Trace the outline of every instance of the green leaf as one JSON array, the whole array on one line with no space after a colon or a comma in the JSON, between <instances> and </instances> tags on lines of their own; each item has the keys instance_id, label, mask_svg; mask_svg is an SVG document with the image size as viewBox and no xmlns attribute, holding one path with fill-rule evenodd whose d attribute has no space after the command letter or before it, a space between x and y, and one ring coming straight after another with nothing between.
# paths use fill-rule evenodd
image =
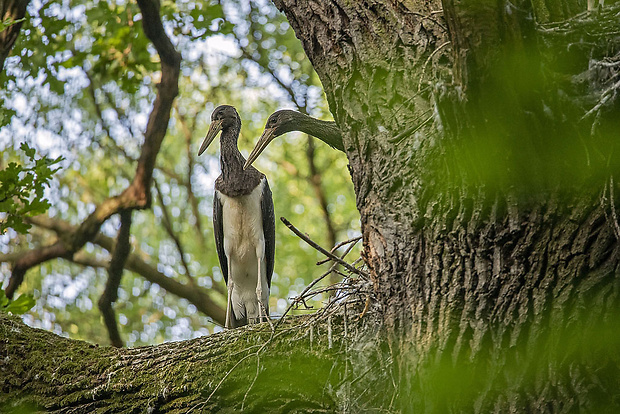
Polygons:
<instances>
[{"instance_id":1,"label":"green leaf","mask_svg":"<svg viewBox=\"0 0 620 414\"><path fill-rule=\"evenodd\" d=\"M3 289L0 289L0 309L4 308L9 302L9 299L7 298Z\"/></svg>"},{"instance_id":2,"label":"green leaf","mask_svg":"<svg viewBox=\"0 0 620 414\"><path fill-rule=\"evenodd\" d=\"M0 21L0 32L4 31L7 28L15 24L22 22L26 20L25 18L17 19L19 20L14 20L10 17L6 19L7 20Z\"/></svg>"},{"instance_id":3,"label":"green leaf","mask_svg":"<svg viewBox=\"0 0 620 414\"><path fill-rule=\"evenodd\" d=\"M4 220L0 221L0 235L10 226L19 233L25 234L31 226L23 221L24 217L43 213L49 209L50 204L44 197L44 189L49 183L54 173L59 170L50 167L60 162L63 158L51 159L47 157L35 159L36 151L26 143L21 143L20 148L35 166L20 165L11 161L6 168L0 171L0 209L5 215Z\"/></svg>"},{"instance_id":4,"label":"green leaf","mask_svg":"<svg viewBox=\"0 0 620 414\"><path fill-rule=\"evenodd\" d=\"M36 304L35 300L33 296L28 294L23 294L13 301L9 302L9 304L4 307L4 311L19 315L27 312Z\"/></svg>"},{"instance_id":5,"label":"green leaf","mask_svg":"<svg viewBox=\"0 0 620 414\"><path fill-rule=\"evenodd\" d=\"M25 142L20 145L20 149L31 159L33 159L35 155L36 151L28 145L29 144Z\"/></svg>"}]
</instances>

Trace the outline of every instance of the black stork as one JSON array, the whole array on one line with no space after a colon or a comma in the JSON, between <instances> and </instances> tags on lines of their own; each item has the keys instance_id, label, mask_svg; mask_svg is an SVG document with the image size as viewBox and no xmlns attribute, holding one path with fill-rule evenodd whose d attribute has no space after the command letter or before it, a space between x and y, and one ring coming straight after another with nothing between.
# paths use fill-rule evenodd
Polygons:
<instances>
[{"instance_id":1,"label":"black stork","mask_svg":"<svg viewBox=\"0 0 620 414\"><path fill-rule=\"evenodd\" d=\"M210 127L198 153L200 156L221 130L221 155L220 159L222 174L215 180L214 211L213 218L216 246L221 269L228 288L226 327L233 328L266 320L269 315L269 293L274 264L275 240L275 221L272 194L265 175L253 167L243 169L245 159L238 150L237 142L241 127L241 120L235 108L228 105L220 105L212 113Z\"/></svg>"},{"instance_id":2,"label":"black stork","mask_svg":"<svg viewBox=\"0 0 620 414\"><path fill-rule=\"evenodd\" d=\"M264 130L255 147L250 154L244 166L245 169L253 163L272 140L277 137L291 131L301 131L317 138L334 148L344 152L344 147L342 137L342 133L334 121L325 121L317 119L293 110L280 110L273 113L267 120Z\"/></svg>"}]
</instances>

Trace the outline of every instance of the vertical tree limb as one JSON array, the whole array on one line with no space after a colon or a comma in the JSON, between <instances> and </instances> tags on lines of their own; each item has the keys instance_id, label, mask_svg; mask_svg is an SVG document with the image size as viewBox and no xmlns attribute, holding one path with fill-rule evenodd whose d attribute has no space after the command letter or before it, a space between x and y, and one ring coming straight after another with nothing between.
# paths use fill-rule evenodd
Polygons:
<instances>
[{"instance_id":1,"label":"vertical tree limb","mask_svg":"<svg viewBox=\"0 0 620 414\"><path fill-rule=\"evenodd\" d=\"M327 199L322 186L322 182L321 173L316 165L315 158L315 151L314 138L307 134L307 139L308 143L306 151L310 174L308 179L315 192L327 229L327 241L329 246L336 246L336 231L329 212Z\"/></svg>"},{"instance_id":2,"label":"vertical tree limb","mask_svg":"<svg viewBox=\"0 0 620 414\"><path fill-rule=\"evenodd\" d=\"M103 293L98 303L99 308L101 312L110 337L111 344L116 347L122 347L123 344L118 327L115 312L112 305L118 298L118 292L123 270L131 249L130 240L130 231L132 219L132 210L124 210L120 212L121 225L118 234L117 241L108 270L108 279Z\"/></svg>"},{"instance_id":3,"label":"vertical tree limb","mask_svg":"<svg viewBox=\"0 0 620 414\"><path fill-rule=\"evenodd\" d=\"M158 86L158 92L147 125L145 136L145 144L142 149L134 179L131 185L126 191L142 202L144 208L150 206L150 190L153 171L157 155L168 127L173 102L178 94L178 81L180 70L181 55L177 52L166 34L159 14L160 2L156 0L137 0L143 16L142 20L144 32L155 47L160 57L162 74L161 82Z\"/></svg>"},{"instance_id":4,"label":"vertical tree limb","mask_svg":"<svg viewBox=\"0 0 620 414\"><path fill-rule=\"evenodd\" d=\"M185 138L187 162L187 180L186 185L188 193L191 209L196 221L196 226L195 226L197 237L202 249L206 248L206 242L200 218L199 204L194 192L192 181L195 163L194 154L196 153L191 148L192 141L195 123L190 127L185 116L179 111L175 104L176 111L180 124L182 132ZM194 115L194 119L198 116L197 115Z\"/></svg>"}]
</instances>

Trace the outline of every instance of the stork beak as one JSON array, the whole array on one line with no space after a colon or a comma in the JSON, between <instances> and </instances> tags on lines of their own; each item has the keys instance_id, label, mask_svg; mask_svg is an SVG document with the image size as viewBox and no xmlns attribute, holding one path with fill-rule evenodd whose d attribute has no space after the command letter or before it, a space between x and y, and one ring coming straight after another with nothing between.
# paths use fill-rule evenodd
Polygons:
<instances>
[{"instance_id":1,"label":"stork beak","mask_svg":"<svg viewBox=\"0 0 620 414\"><path fill-rule=\"evenodd\" d=\"M209 129L203 142L199 150L198 155L199 156L204 152L214 139L221 130L222 126L223 120L214 120L210 125Z\"/></svg>"},{"instance_id":2,"label":"stork beak","mask_svg":"<svg viewBox=\"0 0 620 414\"><path fill-rule=\"evenodd\" d=\"M275 128L266 128L263 132L256 145L250 154L247 160L244 165L243 170L247 169L258 157L275 137Z\"/></svg>"}]
</instances>

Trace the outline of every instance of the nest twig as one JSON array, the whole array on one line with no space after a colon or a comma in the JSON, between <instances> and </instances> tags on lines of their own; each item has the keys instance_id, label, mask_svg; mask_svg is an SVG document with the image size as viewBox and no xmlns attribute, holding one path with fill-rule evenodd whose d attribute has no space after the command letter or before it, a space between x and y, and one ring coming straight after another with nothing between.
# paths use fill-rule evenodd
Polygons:
<instances>
[{"instance_id":1,"label":"nest twig","mask_svg":"<svg viewBox=\"0 0 620 414\"><path fill-rule=\"evenodd\" d=\"M242 403L242 410L245 406L245 402L258 377L261 367L261 356L277 339L293 331L299 332L295 336L300 339L309 335L312 348L313 332L319 322L326 322L327 330L328 346L330 350L339 336L334 336L334 329L333 320L342 316L344 324L344 338L348 337L350 330L348 324L351 320L347 312L356 306L360 311L357 320L367 314L373 296L372 287L369 276L360 258L356 258L352 263L346 262L345 258L363 237L359 236L339 243L329 252L305 235L284 218L283 222L297 235L318 251L327 256L333 263L328 270L315 279L298 295L293 299L284 313L274 325L270 323L271 331L268 339L260 344L249 346L235 354L239 359L218 382L205 400L199 402L190 408L188 412L197 412L202 411L227 379L245 361L255 358L256 362L256 372L244 395ZM317 295L331 291L336 292L327 303L313 314L302 318L294 323L283 326L286 317L292 309L301 306L307 309L312 309L307 303ZM340 266L344 267L344 273L338 272L345 277L341 282L329 286L316 288L317 284ZM341 341L340 346L346 361L348 347L345 341ZM340 255L336 255L336 251L343 246L347 246ZM261 329L259 324L248 329ZM235 330L231 335L235 335L235 331L242 333L242 330Z\"/></svg>"},{"instance_id":2,"label":"nest twig","mask_svg":"<svg viewBox=\"0 0 620 414\"><path fill-rule=\"evenodd\" d=\"M569 79L569 84L562 88L571 102L581 109L581 121L588 121L592 123L592 136L603 114L612 113L620 96L620 33L618 29L620 22L620 2L594 10L584 12L564 21L542 24L537 27L545 48L552 52L547 54L552 57L547 63L551 72L555 72L558 80ZM561 62L571 62L570 66Z\"/></svg>"},{"instance_id":3,"label":"nest twig","mask_svg":"<svg viewBox=\"0 0 620 414\"><path fill-rule=\"evenodd\" d=\"M317 295L328 292L336 292L332 299L314 314L316 321L321 320L345 308L347 304L365 304L359 316L364 316L368 310L372 293L369 274L360 266L356 266L362 261L358 258L352 263L345 262L345 258L362 238L360 235L336 244L329 252L315 242L307 235L303 233L286 219L281 217L282 222L299 237L312 247L328 257L316 263L320 265L330 261L334 264L325 272L315 279L298 295L293 299L275 327L279 326L292 309L302 306L306 309L313 309L306 303ZM343 281L338 283L316 289L313 288L333 271L343 276ZM339 256L334 253L343 246L347 246L343 253ZM338 271L339 266L343 267L349 274Z\"/></svg>"}]
</instances>

